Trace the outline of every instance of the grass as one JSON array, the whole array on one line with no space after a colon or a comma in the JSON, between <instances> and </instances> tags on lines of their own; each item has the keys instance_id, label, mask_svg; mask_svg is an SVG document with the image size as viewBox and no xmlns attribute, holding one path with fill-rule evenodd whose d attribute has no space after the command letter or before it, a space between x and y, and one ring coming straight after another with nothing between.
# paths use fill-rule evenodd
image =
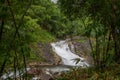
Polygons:
<instances>
[{"instance_id":1,"label":"grass","mask_svg":"<svg viewBox=\"0 0 120 80\"><path fill-rule=\"evenodd\" d=\"M63 73L63 74L56 78L56 80L120 80L120 65L118 64L111 64L111 65L105 68L101 69L95 68L95 67L83 69L81 68L76 69L72 69L71 71L67 73Z\"/></svg>"}]
</instances>

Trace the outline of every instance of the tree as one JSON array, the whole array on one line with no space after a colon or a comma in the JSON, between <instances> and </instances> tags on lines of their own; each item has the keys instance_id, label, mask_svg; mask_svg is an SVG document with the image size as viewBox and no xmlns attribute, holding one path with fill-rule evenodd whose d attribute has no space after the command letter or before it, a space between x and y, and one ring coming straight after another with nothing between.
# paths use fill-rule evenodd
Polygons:
<instances>
[{"instance_id":1,"label":"tree","mask_svg":"<svg viewBox=\"0 0 120 80\"><path fill-rule=\"evenodd\" d=\"M5 68L9 66L13 66L13 68L15 72L15 74L17 69L19 70L24 64L25 70L26 68L26 59L25 55L29 53L29 49L28 44L29 44L29 40L26 40L26 33L24 34L25 36L22 36L24 35L19 32L21 32L21 29L23 29L22 24L27 11L29 8L32 2L32 0L27 0L22 1L16 0L18 1L14 0L1 0L0 3L0 45L1 43L0 48L0 54L1 58L0 63L0 77L5 70L6 70ZM27 2L29 1L29 3ZM23 8L20 8L21 7Z\"/></svg>"},{"instance_id":2,"label":"tree","mask_svg":"<svg viewBox=\"0 0 120 80\"><path fill-rule=\"evenodd\" d=\"M120 36L119 34L120 28L119 29L120 24L119 26L120 15L119 17L120 12L119 7L120 9L120 1L118 0L108 0L110 1L102 0L86 0L88 1L84 0L59 0L58 3L58 5L60 5L61 10L68 16L71 18L73 17L76 18L77 16L84 21L84 17L89 17L89 20L92 21L92 24L86 25L86 30L88 30L87 26L92 26L90 30L91 31L93 31L94 29L96 36L96 52L94 52L98 55L100 51L101 51L99 47L100 43L100 37L99 33L101 29L99 28L99 24L101 28L102 26L103 35L105 35L103 39L104 39L105 42L106 40L106 36L107 38L109 34L109 37L107 41L108 43L107 43L105 48L104 49L105 52L107 56L108 56L110 52L109 53L110 47L107 46L111 44L109 42L111 42L111 40L114 45L114 47L112 47L112 44L111 46L114 50L114 60L119 63L120 61L120 48L119 44L120 46L120 40L119 42ZM91 33L90 31L89 35ZM103 54L105 53L103 52L102 52ZM113 42L112 40L113 38ZM103 46L105 46L104 44ZM103 56L105 56L104 54ZM96 58L98 58L97 56Z\"/></svg>"},{"instance_id":3,"label":"tree","mask_svg":"<svg viewBox=\"0 0 120 80\"><path fill-rule=\"evenodd\" d=\"M66 17L62 14L57 6L58 5L56 5L49 0L43 0L45 1L38 0L36 1L34 1L33 5L31 7L28 12L28 15L31 16L32 19L38 19L37 23L39 24L42 29L46 30L51 33L57 37L59 37L59 38L64 36L65 34L66 36L66 32L67 26L66 26L68 21Z\"/></svg>"}]
</instances>

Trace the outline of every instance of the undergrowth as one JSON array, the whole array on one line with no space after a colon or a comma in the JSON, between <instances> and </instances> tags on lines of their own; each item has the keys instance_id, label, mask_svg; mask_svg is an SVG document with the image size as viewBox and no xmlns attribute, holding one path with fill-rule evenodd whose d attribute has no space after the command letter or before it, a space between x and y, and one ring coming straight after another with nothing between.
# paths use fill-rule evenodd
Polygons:
<instances>
[{"instance_id":1,"label":"undergrowth","mask_svg":"<svg viewBox=\"0 0 120 80\"><path fill-rule=\"evenodd\" d=\"M118 64L114 64L116 63L110 65L110 66L102 68L102 69L96 67L86 68L82 69L84 68L72 69L70 72L61 74L60 76L55 79L58 80L120 80L120 65Z\"/></svg>"}]
</instances>

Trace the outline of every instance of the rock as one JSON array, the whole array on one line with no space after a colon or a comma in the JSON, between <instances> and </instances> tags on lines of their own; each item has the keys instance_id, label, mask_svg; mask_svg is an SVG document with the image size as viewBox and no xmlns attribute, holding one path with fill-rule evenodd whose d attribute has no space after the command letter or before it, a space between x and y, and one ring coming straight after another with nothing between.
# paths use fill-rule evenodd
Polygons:
<instances>
[{"instance_id":1,"label":"rock","mask_svg":"<svg viewBox=\"0 0 120 80\"><path fill-rule=\"evenodd\" d=\"M53 80L53 79L50 75L46 74L41 74L40 76L40 80Z\"/></svg>"},{"instance_id":2,"label":"rock","mask_svg":"<svg viewBox=\"0 0 120 80\"><path fill-rule=\"evenodd\" d=\"M36 75L40 73L40 71L36 68L30 68L30 70L26 72L28 73L26 74L32 75Z\"/></svg>"},{"instance_id":3,"label":"rock","mask_svg":"<svg viewBox=\"0 0 120 80\"><path fill-rule=\"evenodd\" d=\"M94 65L94 61L91 55L90 56L91 50L91 49L89 41L88 42L87 38L81 37L77 37L79 36L75 37L66 41L70 44L67 45L69 46L71 51L76 54L83 58L85 58L85 61L92 66Z\"/></svg>"},{"instance_id":4,"label":"rock","mask_svg":"<svg viewBox=\"0 0 120 80\"><path fill-rule=\"evenodd\" d=\"M57 54L53 52L54 60L54 61L53 65L57 65L62 64L61 59Z\"/></svg>"}]
</instances>

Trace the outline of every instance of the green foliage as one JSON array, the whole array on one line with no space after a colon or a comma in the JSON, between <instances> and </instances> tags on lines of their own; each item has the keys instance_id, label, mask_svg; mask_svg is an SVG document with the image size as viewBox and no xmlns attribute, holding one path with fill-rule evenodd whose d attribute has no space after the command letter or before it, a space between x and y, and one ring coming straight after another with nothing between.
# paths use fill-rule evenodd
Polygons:
<instances>
[{"instance_id":1,"label":"green foliage","mask_svg":"<svg viewBox=\"0 0 120 80\"><path fill-rule=\"evenodd\" d=\"M58 4L61 10L68 18L72 20L78 18L82 17L85 13L85 11L86 9L81 6L83 6L85 1L83 0L58 0Z\"/></svg>"},{"instance_id":2,"label":"green foliage","mask_svg":"<svg viewBox=\"0 0 120 80\"><path fill-rule=\"evenodd\" d=\"M60 11L57 6L50 1L48 0L43 0L45 1L37 0L39 1L35 1L33 5L31 7L28 12L28 15L32 16L31 17L31 18L39 20L37 22L40 26L41 28L46 30L51 33L57 37L63 37L66 33L67 25L66 27L67 19Z\"/></svg>"},{"instance_id":3,"label":"green foliage","mask_svg":"<svg viewBox=\"0 0 120 80\"><path fill-rule=\"evenodd\" d=\"M113 61L115 61L119 62L120 50L120 44L119 37L120 39L119 30L119 25L118 23L120 18L119 13L120 15L120 10L118 9L120 6L120 1L118 0L113 0L109 1L103 0L97 1L99 0L86 0L88 1L82 0L59 0L58 4L60 7L61 11L67 15L70 20L73 21L77 18L81 20L82 20L83 23L82 23L84 27L83 31L85 36L87 36L89 40L92 49L92 53L95 61L96 61L96 65L101 64L101 65L107 63L107 60L109 64L111 60L111 56L112 58L114 57ZM92 43L90 37L96 38L95 39L95 47ZM79 27L75 28L79 31L78 28ZM107 58L108 60L105 59ZM87 16L87 20L86 18ZM112 48L112 52L111 50ZM113 45L110 45L111 44Z\"/></svg>"},{"instance_id":4,"label":"green foliage","mask_svg":"<svg viewBox=\"0 0 120 80\"><path fill-rule=\"evenodd\" d=\"M120 65L114 64L113 64L108 67L101 70L99 70L99 69L94 67L90 68L84 68L86 69L80 68L74 68L76 69L73 68L70 72L64 73L63 73L55 79L58 80L82 80L80 79L85 80L119 80L120 79L119 75L120 76L119 72L120 74L119 69Z\"/></svg>"},{"instance_id":5,"label":"green foliage","mask_svg":"<svg viewBox=\"0 0 120 80\"><path fill-rule=\"evenodd\" d=\"M38 42L43 43L48 43L55 40L55 37L60 38L65 38L66 36L70 36L70 37L82 35L83 36L87 36L89 40L91 46L92 52L93 58L94 56L95 64L100 69L104 69L104 67L108 67L111 63L116 62L114 61L120 62L120 34L119 36L120 30L120 22L119 24L120 18L120 9L119 11L120 5L120 1L118 0L108 0L110 1L102 0L70 0L60 0L58 1L58 5L56 5L49 0L1 0L0 3L0 58L1 56L0 63L0 77L4 71L8 69L10 69L6 67L14 68L14 70L26 67L26 60L28 59L45 60L43 59L38 59L37 57L31 49L35 49L37 47L31 48L31 44L37 45ZM109 74L114 71L105 70L107 71L103 73L94 71L93 72L88 70L88 71L83 69L83 70L78 71L74 70L68 74L66 78L66 76L59 79L60 80L76 80L80 78L85 77L85 79L114 79L115 76L118 80L119 78L119 73L115 73ZM83 75L81 75L84 71L88 72ZM93 38L94 43L91 39L91 38ZM78 64L79 60L80 59L77 60L76 58ZM77 76L73 78L73 76ZM118 68L117 71L115 68L116 72L117 72ZM89 73L91 72L92 74Z\"/></svg>"},{"instance_id":6,"label":"green foliage","mask_svg":"<svg viewBox=\"0 0 120 80\"><path fill-rule=\"evenodd\" d=\"M29 16L25 16L25 22L24 20L25 25L24 23L24 28L22 29L25 29L21 31L25 31L23 33L27 32L29 36L30 35L31 37L33 38L31 38L33 42L50 42L54 40L54 37L49 33L45 30L41 29L40 25L38 24L37 23L38 20L37 19L33 19ZM30 39L29 38L29 40L30 40Z\"/></svg>"},{"instance_id":7,"label":"green foliage","mask_svg":"<svg viewBox=\"0 0 120 80\"><path fill-rule=\"evenodd\" d=\"M21 68L26 67L26 62L27 58L31 57L31 53L33 54L32 57L36 57L33 55L35 54L31 52L31 49L30 44L40 42L52 42L50 41L54 40L54 36L53 36L48 32L47 31L42 29L38 23L39 19L35 18L31 18L31 16L26 14L27 13L29 13L29 9L31 4L33 4L31 0L28 3L28 0L22 1L18 1L10 0L12 1L6 0L8 1L4 1L0 2L0 21L0 57L1 55L0 64L0 77L4 71L10 69L10 68L14 68L14 70L19 70Z\"/></svg>"}]
</instances>

